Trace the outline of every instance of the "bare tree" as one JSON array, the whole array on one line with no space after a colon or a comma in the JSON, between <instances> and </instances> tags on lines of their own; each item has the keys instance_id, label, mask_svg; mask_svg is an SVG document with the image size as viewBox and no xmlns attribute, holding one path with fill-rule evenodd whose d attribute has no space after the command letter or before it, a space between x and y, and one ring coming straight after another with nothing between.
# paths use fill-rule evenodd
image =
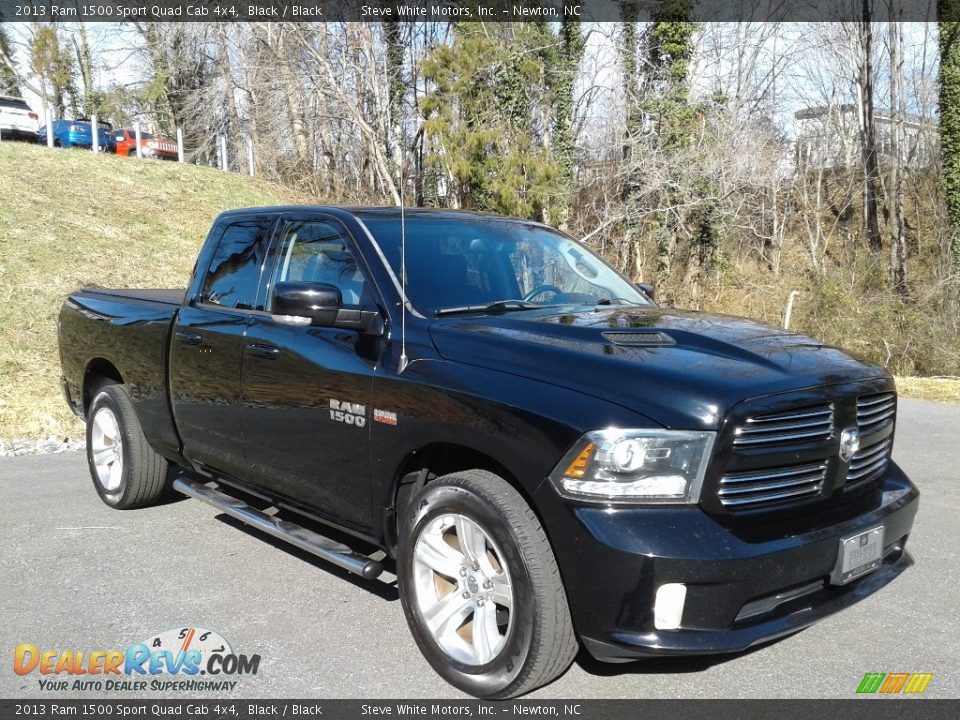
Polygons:
<instances>
[{"instance_id":1,"label":"bare tree","mask_svg":"<svg viewBox=\"0 0 960 720\"><path fill-rule=\"evenodd\" d=\"M879 220L880 172L878 158L874 111L873 23L873 0L861 0L862 14L860 23L855 24L855 31L850 34L857 63L857 91L858 111L861 133L861 146L864 178L863 183L863 216L864 230L869 246L873 251L878 252L882 249L882 241Z\"/></svg>"},{"instance_id":2,"label":"bare tree","mask_svg":"<svg viewBox=\"0 0 960 720\"><path fill-rule=\"evenodd\" d=\"M902 23L894 19L896 10L902 17L902 8L895 0L891 0L890 17L888 24L889 62L889 84L891 124L889 202L892 219L891 230L891 280L894 291L902 297L909 297L909 292L907 281L907 250L903 184L903 156L905 108L904 95L903 40Z\"/></svg>"}]
</instances>

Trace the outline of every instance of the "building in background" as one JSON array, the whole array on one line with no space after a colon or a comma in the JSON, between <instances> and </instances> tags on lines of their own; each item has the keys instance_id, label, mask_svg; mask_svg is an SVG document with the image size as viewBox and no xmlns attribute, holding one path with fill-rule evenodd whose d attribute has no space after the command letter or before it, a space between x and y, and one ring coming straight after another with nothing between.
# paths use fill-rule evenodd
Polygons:
<instances>
[{"instance_id":1,"label":"building in background","mask_svg":"<svg viewBox=\"0 0 960 720\"><path fill-rule=\"evenodd\" d=\"M795 113L796 147L796 159L798 166L815 169L844 169L854 167L862 162L860 125L857 108L854 104L845 104L806 108ZM918 169L928 167L937 157L937 129L934 122L916 115L908 114L904 123L904 163L906 167ZM875 110L874 121L880 165L887 165L892 157L891 144L893 125L891 114L885 110Z\"/></svg>"}]
</instances>

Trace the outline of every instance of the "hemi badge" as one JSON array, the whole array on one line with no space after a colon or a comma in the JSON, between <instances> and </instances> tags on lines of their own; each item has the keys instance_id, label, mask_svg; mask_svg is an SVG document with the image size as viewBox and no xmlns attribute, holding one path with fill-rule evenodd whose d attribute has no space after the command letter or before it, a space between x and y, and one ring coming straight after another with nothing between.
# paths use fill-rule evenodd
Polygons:
<instances>
[{"instance_id":1,"label":"hemi badge","mask_svg":"<svg viewBox=\"0 0 960 720\"><path fill-rule=\"evenodd\" d=\"M373 421L393 426L397 426L397 415L396 413L374 408L373 413Z\"/></svg>"}]
</instances>

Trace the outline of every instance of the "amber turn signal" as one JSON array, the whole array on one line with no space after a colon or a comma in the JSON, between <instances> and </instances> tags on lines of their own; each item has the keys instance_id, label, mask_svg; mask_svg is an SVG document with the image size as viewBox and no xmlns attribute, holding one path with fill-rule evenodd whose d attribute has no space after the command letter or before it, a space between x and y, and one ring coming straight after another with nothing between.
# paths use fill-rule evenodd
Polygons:
<instances>
[{"instance_id":1,"label":"amber turn signal","mask_svg":"<svg viewBox=\"0 0 960 720\"><path fill-rule=\"evenodd\" d=\"M590 441L569 465L564 474L567 477L575 478L579 479L583 477L586 471L587 465L595 447L594 443Z\"/></svg>"}]
</instances>

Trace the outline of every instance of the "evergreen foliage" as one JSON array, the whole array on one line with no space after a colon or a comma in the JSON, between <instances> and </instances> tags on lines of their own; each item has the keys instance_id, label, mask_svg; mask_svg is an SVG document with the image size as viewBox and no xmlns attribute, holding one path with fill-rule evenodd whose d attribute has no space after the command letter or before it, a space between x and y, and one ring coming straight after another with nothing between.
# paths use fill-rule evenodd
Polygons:
<instances>
[{"instance_id":1,"label":"evergreen foliage","mask_svg":"<svg viewBox=\"0 0 960 720\"><path fill-rule=\"evenodd\" d=\"M560 28L558 41L551 46L546 57L547 82L552 89L554 116L554 126L552 152L559 166L560 193L555 203L554 214L558 227L566 228L570 210L569 205L574 185L574 171L576 160L576 140L572 123L574 110L574 82L583 54L585 43L579 22L565 18ZM565 5L571 1L565 0Z\"/></svg>"},{"instance_id":2,"label":"evergreen foliage","mask_svg":"<svg viewBox=\"0 0 960 720\"><path fill-rule=\"evenodd\" d=\"M645 234L655 242L658 280L665 286L673 271L673 259L681 239L691 246L686 275L694 284L702 270L711 264L719 240L713 221L715 209L708 203L690 202L691 195L709 199L713 193L706 179L695 179L692 188L687 170L695 152L699 121L705 110L701 103L691 100L689 73L697 25L689 20L692 10L690 0L665 0L658 7L648 28L638 43L634 21L624 25L624 76L627 83L627 149L624 154L630 168L623 193L628 209L627 233L634 262L644 253L641 247ZM641 167L645 164L661 166L669 178L652 198L644 189ZM653 208L652 216L645 222L647 233L639 233L635 218ZM638 69L639 57L643 59L642 72Z\"/></svg>"},{"instance_id":3,"label":"evergreen foliage","mask_svg":"<svg viewBox=\"0 0 960 720\"><path fill-rule=\"evenodd\" d=\"M941 0L938 7L941 20L939 27L940 81L939 85L941 172L941 189L947 211L951 253L956 272L960 273L960 21L944 21L944 18L960 18L960 3L956 0Z\"/></svg>"},{"instance_id":4,"label":"evergreen foliage","mask_svg":"<svg viewBox=\"0 0 960 720\"><path fill-rule=\"evenodd\" d=\"M645 90L642 106L647 116L651 118L660 146L667 150L687 146L691 135L691 122L699 112L696 104L690 102L690 89L688 79L690 61L694 48L693 42L696 25L688 20L691 10L690 0L668 0L659 9L646 35L645 44L648 74L645 80Z\"/></svg>"},{"instance_id":5,"label":"evergreen foliage","mask_svg":"<svg viewBox=\"0 0 960 720\"><path fill-rule=\"evenodd\" d=\"M45 81L52 110L55 117L65 117L68 110L76 116L78 109L78 94L76 88L76 72L73 58L68 48L62 46L56 27L51 24L39 28L34 36L31 48L31 66L34 73Z\"/></svg>"},{"instance_id":6,"label":"evergreen foliage","mask_svg":"<svg viewBox=\"0 0 960 720\"><path fill-rule=\"evenodd\" d=\"M554 122L553 96L560 73L548 72L546 60L555 52L555 39L548 27L541 24L463 23L454 26L452 43L437 48L423 64L424 76L433 83L433 91L423 99L424 129L439 151L431 158L442 170L442 179L447 185L447 196L459 207L556 222L557 200L565 196L565 164L546 143Z\"/></svg>"}]
</instances>

